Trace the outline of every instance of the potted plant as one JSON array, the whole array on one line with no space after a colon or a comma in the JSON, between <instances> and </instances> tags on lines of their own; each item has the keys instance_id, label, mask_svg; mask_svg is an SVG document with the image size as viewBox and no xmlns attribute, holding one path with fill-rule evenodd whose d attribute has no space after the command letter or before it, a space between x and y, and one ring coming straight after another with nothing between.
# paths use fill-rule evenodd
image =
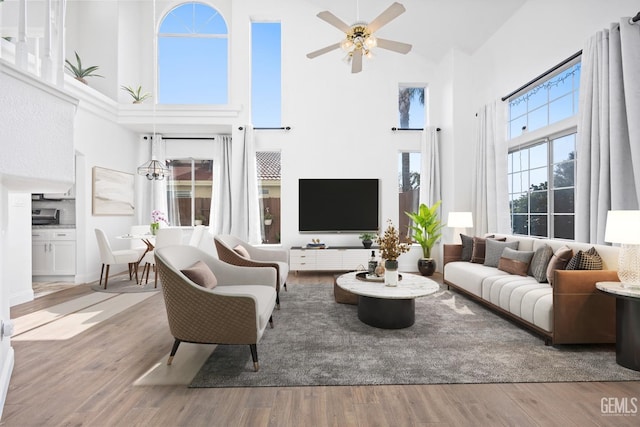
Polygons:
<instances>
[{"instance_id":1,"label":"potted plant","mask_svg":"<svg viewBox=\"0 0 640 427\"><path fill-rule=\"evenodd\" d=\"M151 216L150 230L152 235L156 235L160 227L161 221L167 225L170 225L164 212L157 209L152 211Z\"/></svg>"},{"instance_id":2,"label":"potted plant","mask_svg":"<svg viewBox=\"0 0 640 427\"><path fill-rule=\"evenodd\" d=\"M69 60L65 59L66 64L65 68L69 71L74 75L75 79L85 84L87 84L85 77L104 77L98 74L95 74L99 67L97 66L90 66L86 68L83 68L80 57L76 51L75 53L76 61L76 65L72 64Z\"/></svg>"},{"instance_id":3,"label":"potted plant","mask_svg":"<svg viewBox=\"0 0 640 427\"><path fill-rule=\"evenodd\" d=\"M373 242L373 238L374 239L378 238L376 234L372 233L365 232L365 233L360 234L359 238L362 240L362 245L363 243L364 248L369 249L371 248Z\"/></svg>"},{"instance_id":4,"label":"potted plant","mask_svg":"<svg viewBox=\"0 0 640 427\"><path fill-rule=\"evenodd\" d=\"M264 217L263 215L264 224L267 225L271 225L272 223L273 217L269 210L269 207L266 207L265 210Z\"/></svg>"},{"instance_id":5,"label":"potted plant","mask_svg":"<svg viewBox=\"0 0 640 427\"><path fill-rule=\"evenodd\" d=\"M199 226L197 225L202 225L205 219L205 216L202 214L196 214L195 216L194 225Z\"/></svg>"},{"instance_id":6,"label":"potted plant","mask_svg":"<svg viewBox=\"0 0 640 427\"><path fill-rule=\"evenodd\" d=\"M133 89L132 87L122 85L121 89L127 92L133 99L133 103L136 104L142 103L147 98L151 97L151 94L147 92L143 93L142 92L142 88L140 84L137 89Z\"/></svg>"},{"instance_id":7,"label":"potted plant","mask_svg":"<svg viewBox=\"0 0 640 427\"><path fill-rule=\"evenodd\" d=\"M422 247L423 257L418 260L418 268L421 274L426 276L430 276L435 272L436 266L435 260L431 256L431 251L435 243L440 239L442 235L441 231L444 226L438 217L437 211L442 201L438 201L433 206L429 207L421 203L417 212L405 212L414 223L410 227L413 231L412 239Z\"/></svg>"},{"instance_id":8,"label":"potted plant","mask_svg":"<svg viewBox=\"0 0 640 427\"><path fill-rule=\"evenodd\" d=\"M400 242L399 233L390 220L388 220L388 226L383 235L377 237L377 243L379 244L381 257L384 261L384 282L386 286L397 286L398 280L398 263L397 258L403 253L407 252L410 248L407 244Z\"/></svg>"}]
</instances>

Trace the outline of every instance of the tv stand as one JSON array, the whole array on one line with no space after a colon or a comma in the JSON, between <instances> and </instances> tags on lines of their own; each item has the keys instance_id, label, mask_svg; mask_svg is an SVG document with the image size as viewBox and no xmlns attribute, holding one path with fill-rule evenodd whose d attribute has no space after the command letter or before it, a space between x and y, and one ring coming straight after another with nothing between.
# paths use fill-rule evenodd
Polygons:
<instances>
[{"instance_id":1,"label":"tv stand","mask_svg":"<svg viewBox=\"0 0 640 427\"><path fill-rule=\"evenodd\" d=\"M368 262L371 256L371 251L375 251L378 256L378 248L374 247L367 249L362 246L330 246L324 249L303 247L298 246L290 248L290 270L295 271L353 271L361 269L366 270Z\"/></svg>"}]
</instances>

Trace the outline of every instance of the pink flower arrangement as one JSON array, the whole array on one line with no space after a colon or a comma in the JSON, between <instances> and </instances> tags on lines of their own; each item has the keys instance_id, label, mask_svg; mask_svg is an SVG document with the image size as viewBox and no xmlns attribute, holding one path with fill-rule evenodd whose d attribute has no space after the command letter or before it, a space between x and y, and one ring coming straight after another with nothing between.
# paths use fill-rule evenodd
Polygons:
<instances>
[{"instance_id":1,"label":"pink flower arrangement","mask_svg":"<svg viewBox=\"0 0 640 427\"><path fill-rule=\"evenodd\" d=\"M165 213L159 210L153 210L151 214L152 222L152 223L156 223L163 222L168 225L169 225L169 223L165 214Z\"/></svg>"}]
</instances>

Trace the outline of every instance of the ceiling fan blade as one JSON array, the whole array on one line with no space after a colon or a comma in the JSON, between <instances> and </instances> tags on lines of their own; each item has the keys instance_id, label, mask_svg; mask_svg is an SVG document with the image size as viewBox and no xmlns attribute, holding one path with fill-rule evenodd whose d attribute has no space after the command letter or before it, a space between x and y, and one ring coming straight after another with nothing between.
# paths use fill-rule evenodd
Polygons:
<instances>
[{"instance_id":1,"label":"ceiling fan blade","mask_svg":"<svg viewBox=\"0 0 640 427\"><path fill-rule=\"evenodd\" d=\"M386 39L377 38L377 47L389 50L403 54L406 54L411 51L413 45L405 43Z\"/></svg>"},{"instance_id":2,"label":"ceiling fan blade","mask_svg":"<svg viewBox=\"0 0 640 427\"><path fill-rule=\"evenodd\" d=\"M307 54L306 56L311 59L339 48L340 47L340 43L337 43L330 45L318 50L312 52Z\"/></svg>"},{"instance_id":3,"label":"ceiling fan blade","mask_svg":"<svg viewBox=\"0 0 640 427\"><path fill-rule=\"evenodd\" d=\"M362 49L356 49L353 51L352 60L352 67L351 72L354 73L358 73L362 71L362 53L363 55Z\"/></svg>"},{"instance_id":4,"label":"ceiling fan blade","mask_svg":"<svg viewBox=\"0 0 640 427\"><path fill-rule=\"evenodd\" d=\"M328 11L323 11L319 13L316 16L328 23L339 29L345 33L348 33L352 28L332 13Z\"/></svg>"},{"instance_id":5,"label":"ceiling fan blade","mask_svg":"<svg viewBox=\"0 0 640 427\"><path fill-rule=\"evenodd\" d=\"M376 32L380 28L406 11L405 7L401 3L395 2L391 5L377 17L372 20L368 25L368 30L372 33Z\"/></svg>"}]
</instances>

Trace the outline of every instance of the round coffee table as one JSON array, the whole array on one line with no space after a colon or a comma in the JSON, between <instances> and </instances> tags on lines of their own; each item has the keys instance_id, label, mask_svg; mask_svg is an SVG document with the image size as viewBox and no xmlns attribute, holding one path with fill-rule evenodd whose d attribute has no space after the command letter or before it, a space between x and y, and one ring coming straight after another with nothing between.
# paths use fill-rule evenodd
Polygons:
<instances>
[{"instance_id":1,"label":"round coffee table","mask_svg":"<svg viewBox=\"0 0 640 427\"><path fill-rule=\"evenodd\" d=\"M616 298L616 363L629 369L640 371L640 333L637 328L640 323L640 289L633 287L625 287L619 282L597 282L595 288Z\"/></svg>"},{"instance_id":2,"label":"round coffee table","mask_svg":"<svg viewBox=\"0 0 640 427\"><path fill-rule=\"evenodd\" d=\"M415 299L435 293L439 290L439 286L435 281L419 275L401 272L402 278L396 287L389 287L380 282L359 280L356 276L357 272L352 272L341 275L337 278L336 282L339 287L352 293L358 295L358 317L364 324L384 329L399 329L409 327L415 323Z\"/></svg>"}]
</instances>

